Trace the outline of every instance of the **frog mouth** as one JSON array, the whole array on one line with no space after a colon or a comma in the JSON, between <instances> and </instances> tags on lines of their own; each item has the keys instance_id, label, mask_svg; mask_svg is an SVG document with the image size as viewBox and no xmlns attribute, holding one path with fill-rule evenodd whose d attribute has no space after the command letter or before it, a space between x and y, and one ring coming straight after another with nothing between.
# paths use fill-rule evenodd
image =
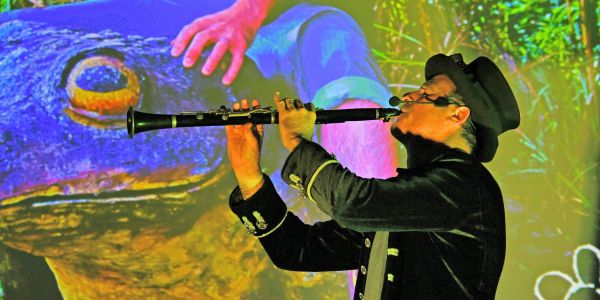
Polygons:
<instances>
[{"instance_id":1,"label":"frog mouth","mask_svg":"<svg viewBox=\"0 0 600 300\"><path fill-rule=\"evenodd\" d=\"M163 180L157 181L153 178L141 178L137 176L130 176L124 173L112 175L104 178L103 182L116 183L102 186L102 182L89 186L90 179L83 180L79 179L69 180L59 183L31 188L27 191L11 197L0 199L0 209L17 206L38 207L74 204L108 204L132 202L146 202L168 200L186 199L190 193L199 191L213 185L224 177L227 172L225 166L221 165L216 169L206 174L195 175L169 180L172 176L164 177ZM161 173L171 173L167 171Z\"/></svg>"}]
</instances>

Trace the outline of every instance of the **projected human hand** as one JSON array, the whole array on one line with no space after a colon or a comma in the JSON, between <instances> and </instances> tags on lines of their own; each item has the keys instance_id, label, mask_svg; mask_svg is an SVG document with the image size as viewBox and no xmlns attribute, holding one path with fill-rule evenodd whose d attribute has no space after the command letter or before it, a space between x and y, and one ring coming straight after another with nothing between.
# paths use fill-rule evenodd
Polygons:
<instances>
[{"instance_id":1,"label":"projected human hand","mask_svg":"<svg viewBox=\"0 0 600 300\"><path fill-rule=\"evenodd\" d=\"M172 43L171 56L178 57L187 49L183 59L183 67L192 67L196 62L205 47L213 44L215 45L200 71L207 76L212 74L227 51L232 55L230 65L222 80L223 85L230 85L235 79L243 63L245 53L252 43L268 12L275 0L239 0L229 8L211 15L203 16L184 26Z\"/></svg>"}]
</instances>

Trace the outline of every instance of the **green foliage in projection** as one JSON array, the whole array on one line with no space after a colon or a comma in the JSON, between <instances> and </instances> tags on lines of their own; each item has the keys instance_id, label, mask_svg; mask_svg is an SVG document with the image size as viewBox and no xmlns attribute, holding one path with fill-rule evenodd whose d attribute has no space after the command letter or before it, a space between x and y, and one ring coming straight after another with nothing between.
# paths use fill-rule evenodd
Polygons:
<instances>
[{"instance_id":1,"label":"green foliage in projection","mask_svg":"<svg viewBox=\"0 0 600 300\"><path fill-rule=\"evenodd\" d=\"M2 12L28 7L32 7L33 3L29 1L25 0L0 0L0 12Z\"/></svg>"},{"instance_id":2,"label":"green foliage in projection","mask_svg":"<svg viewBox=\"0 0 600 300\"><path fill-rule=\"evenodd\" d=\"M10 4L9 0L0 0L0 13L2 12L9 11L10 9Z\"/></svg>"},{"instance_id":3,"label":"green foliage in projection","mask_svg":"<svg viewBox=\"0 0 600 300\"><path fill-rule=\"evenodd\" d=\"M555 62L561 67L566 69L589 62L591 55L583 55L588 47L597 54L600 50L597 35L598 30L597 3L593 1L554 1L538 0L496 1L483 0L477 1L460 1L452 0L453 5L463 11L468 11L472 38L480 46L488 48L497 53L506 53L518 59L524 64L528 61L541 59ZM569 72L570 76L577 77L577 72ZM591 36L586 31L597 34Z\"/></svg>"},{"instance_id":4,"label":"green foliage in projection","mask_svg":"<svg viewBox=\"0 0 600 300\"><path fill-rule=\"evenodd\" d=\"M517 155L513 158L513 163L529 167L515 172L546 174L546 180L552 185L555 196L562 200L572 200L581 203L579 214L588 215L596 210L591 194L586 195L581 179L593 172L598 166L591 162L595 153L583 153L587 141L598 140L597 96L598 92L600 47L598 36L598 16L597 3L593 1L554 1L528 0L495 2L485 1L452 1L463 11L471 12L469 16L472 40L480 47L489 51L513 64L513 68L529 101L522 104L522 117L527 122L523 128L521 142L529 152L527 158Z\"/></svg>"}]
</instances>

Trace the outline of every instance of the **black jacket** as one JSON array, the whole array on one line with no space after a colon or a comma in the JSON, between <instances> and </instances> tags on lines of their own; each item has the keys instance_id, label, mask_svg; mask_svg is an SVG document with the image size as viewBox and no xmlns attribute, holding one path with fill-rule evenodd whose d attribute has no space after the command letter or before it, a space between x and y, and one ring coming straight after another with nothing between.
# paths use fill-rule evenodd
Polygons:
<instances>
[{"instance_id":1,"label":"black jacket","mask_svg":"<svg viewBox=\"0 0 600 300\"><path fill-rule=\"evenodd\" d=\"M503 265L505 252L505 234L504 211L500 189L491 175L474 157L462 151L431 143L410 169L398 169L398 176L384 180L360 178L343 167L318 144L304 141L289 155L282 172L284 180L302 191L307 197L316 202L320 209L331 216L332 220L306 225L288 210L266 175L264 187L244 202L237 187L230 196L230 205L249 231L257 236L274 264L281 269L301 271L325 271L359 269L354 299L362 299L371 247L375 231L390 231L382 299L493 299Z\"/></svg>"}]
</instances>

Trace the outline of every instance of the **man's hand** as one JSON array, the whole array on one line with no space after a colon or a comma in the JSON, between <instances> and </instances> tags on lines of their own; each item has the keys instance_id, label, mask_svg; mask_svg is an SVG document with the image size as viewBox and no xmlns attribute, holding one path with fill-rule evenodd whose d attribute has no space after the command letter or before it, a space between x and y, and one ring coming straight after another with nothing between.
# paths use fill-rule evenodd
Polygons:
<instances>
[{"instance_id":1,"label":"man's hand","mask_svg":"<svg viewBox=\"0 0 600 300\"><path fill-rule=\"evenodd\" d=\"M289 151L293 151L296 147L304 139L311 141L314 130L314 126L316 119L316 114L314 111L314 107L310 103L310 110L307 110L301 100L288 98L280 99L279 91L274 94L274 99L279 115L279 128L283 146Z\"/></svg>"},{"instance_id":2,"label":"man's hand","mask_svg":"<svg viewBox=\"0 0 600 300\"><path fill-rule=\"evenodd\" d=\"M255 125L251 123L247 123L242 125L233 125L225 126L227 143L227 150L229 159L244 199L248 199L252 195L262 186L264 180L260 166L260 150L264 131L262 125ZM233 104L233 111L249 110L249 105L247 99L242 99L241 104L237 102ZM258 100L252 100L252 108L259 108L260 104Z\"/></svg>"},{"instance_id":3,"label":"man's hand","mask_svg":"<svg viewBox=\"0 0 600 300\"><path fill-rule=\"evenodd\" d=\"M252 43L268 12L274 0L261 0L255 1L239 0L229 8L211 15L200 17L184 27L172 43L171 55L179 57L187 47L183 62L184 67L192 67L206 46L214 44L212 51L201 69L202 74L210 76L217 67L219 62L228 50L231 54L231 63L222 80L223 85L230 85L236 77L242 65L245 53Z\"/></svg>"}]
</instances>

